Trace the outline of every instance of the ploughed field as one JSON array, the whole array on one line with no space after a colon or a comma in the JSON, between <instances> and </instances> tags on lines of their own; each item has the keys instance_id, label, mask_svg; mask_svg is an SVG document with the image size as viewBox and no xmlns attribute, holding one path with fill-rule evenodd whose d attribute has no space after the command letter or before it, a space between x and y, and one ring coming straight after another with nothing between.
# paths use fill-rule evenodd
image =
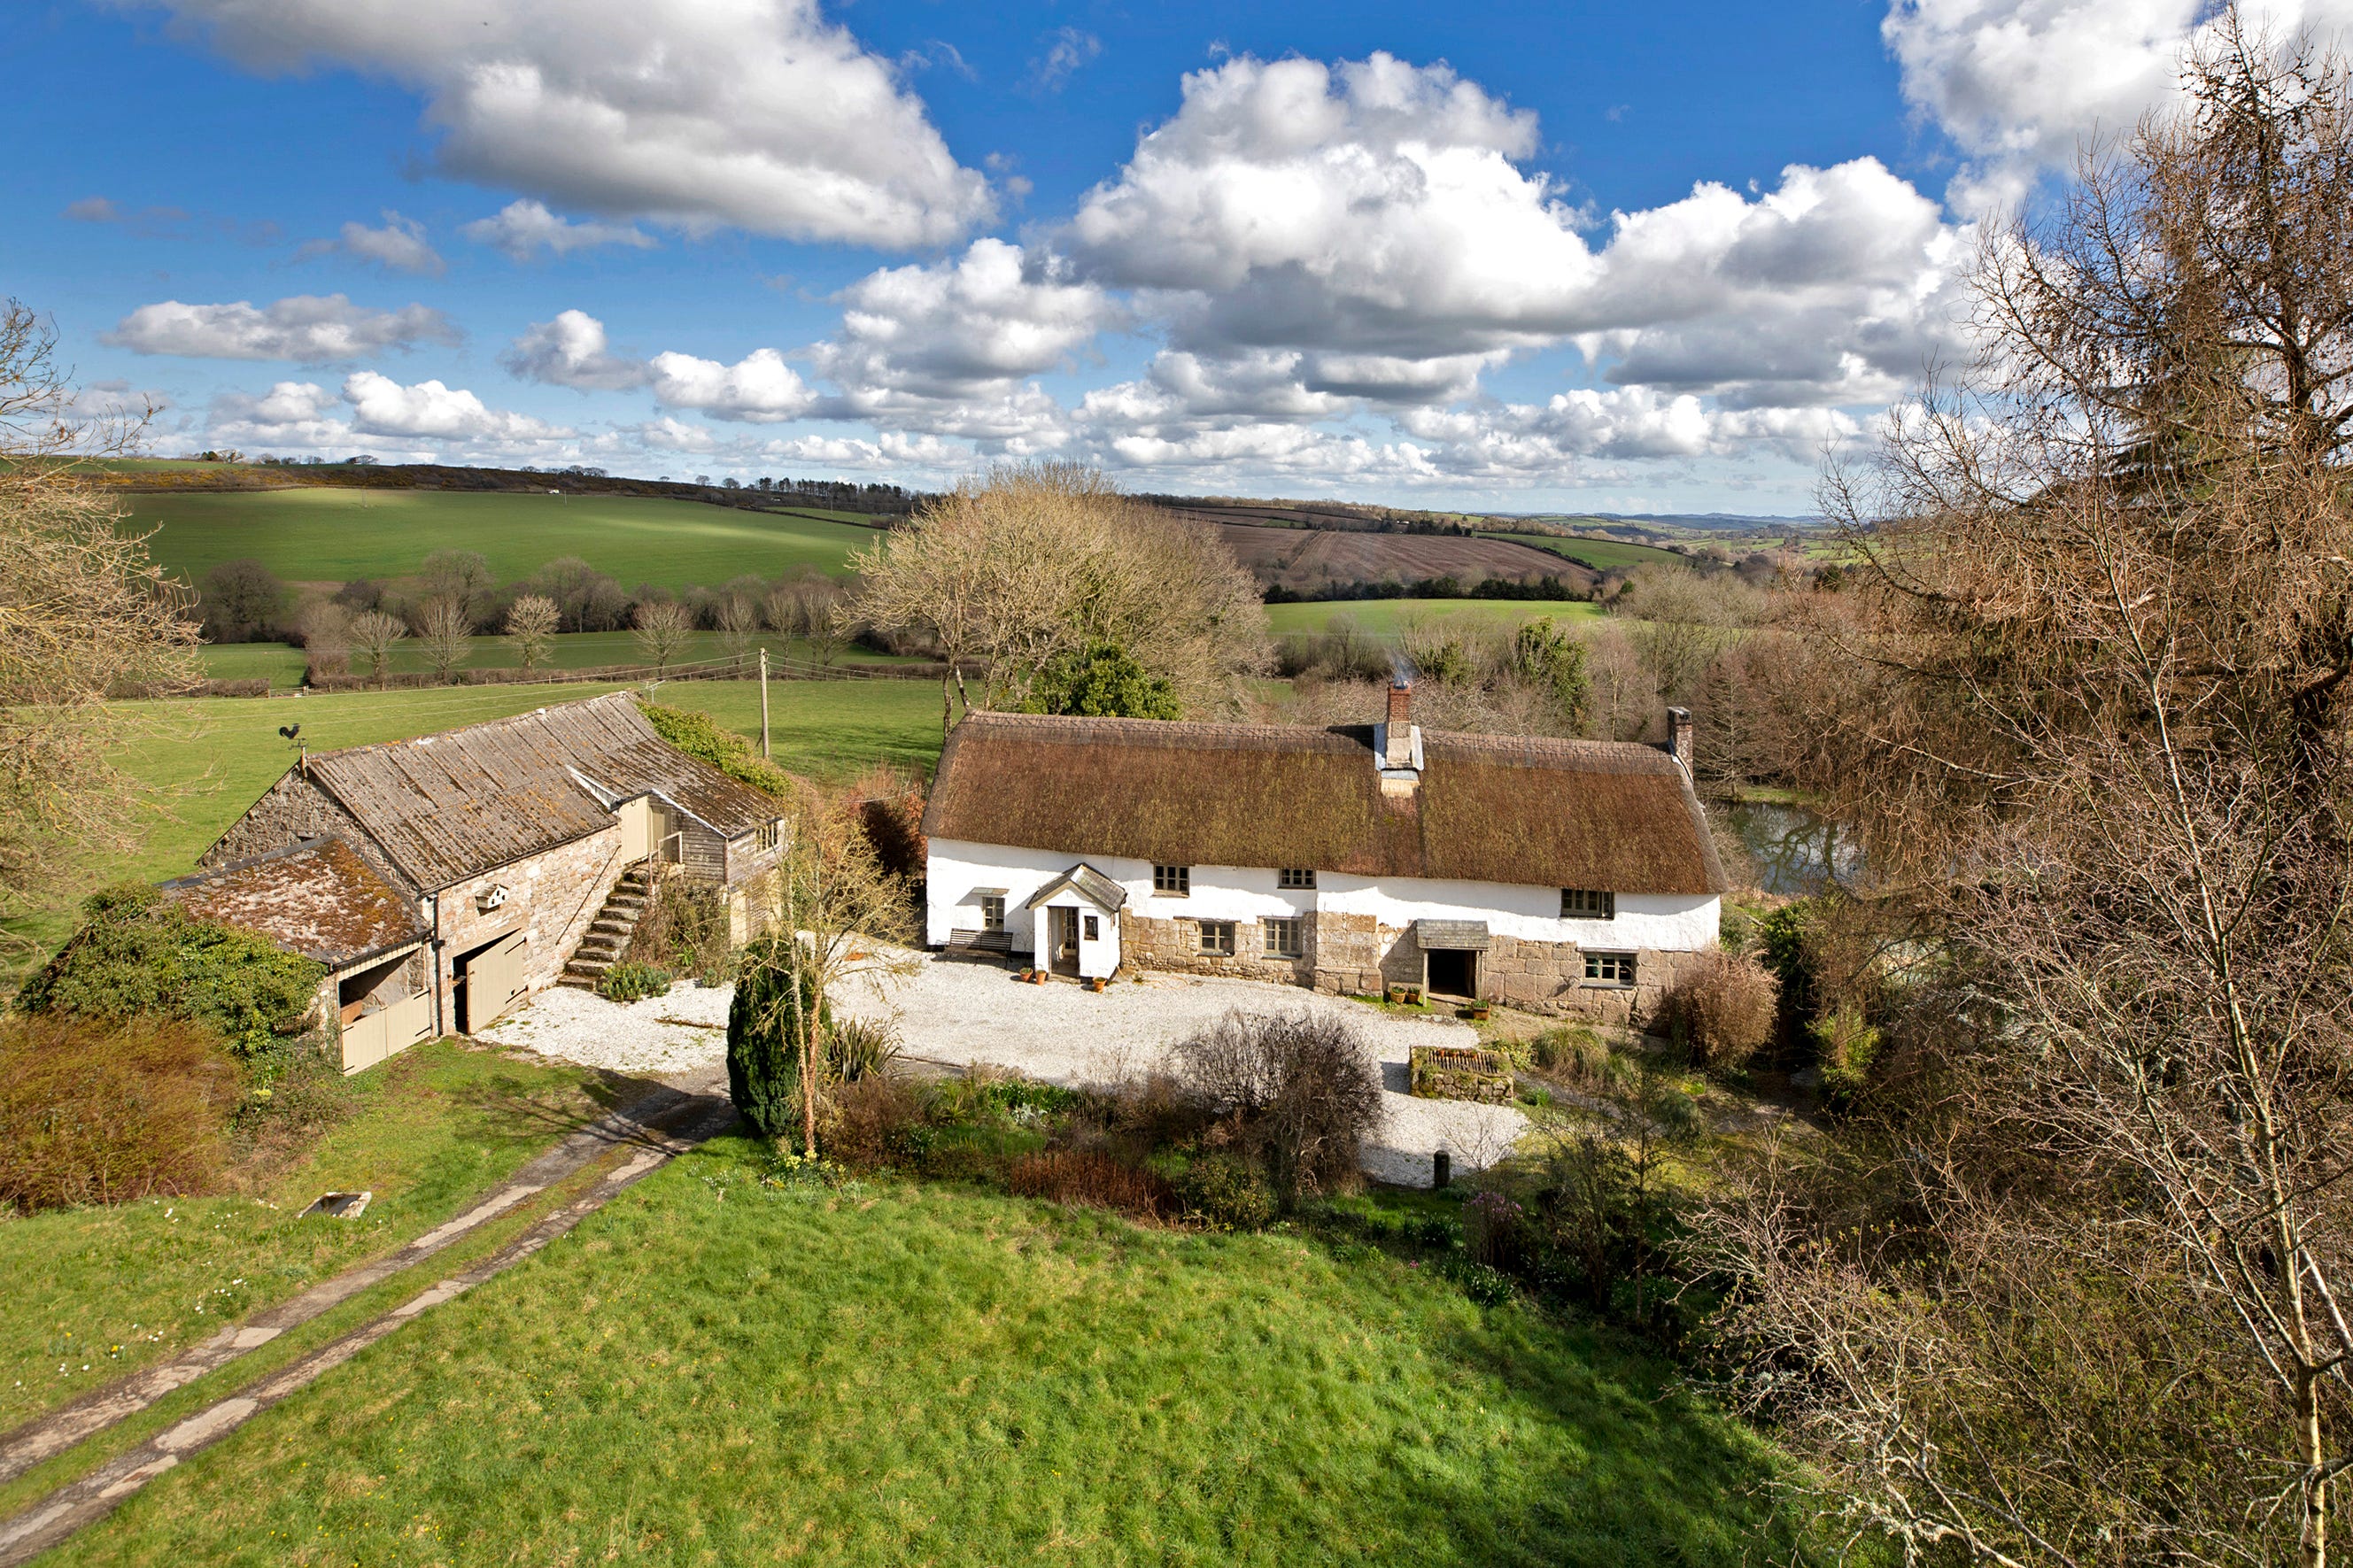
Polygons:
<instances>
[{"instance_id":1,"label":"ploughed field","mask_svg":"<svg viewBox=\"0 0 2353 1568\"><path fill-rule=\"evenodd\" d=\"M192 583L227 560L254 558L288 582L326 584L412 576L434 550L460 549L481 552L501 582L521 579L559 557L577 556L625 585L714 586L744 574L771 578L807 565L834 575L848 572L848 557L882 537L877 529L814 513L765 513L682 500L631 497L303 487L275 490L199 493L144 493L126 497L130 528L151 534L150 552L168 571Z\"/></svg>"},{"instance_id":2,"label":"ploughed field","mask_svg":"<svg viewBox=\"0 0 2353 1568\"><path fill-rule=\"evenodd\" d=\"M1600 620L1600 606L1586 601L1535 601L1402 598L1393 599L1294 603L1267 605L1271 631L1278 637L1295 634L1326 634L1346 630L1361 636L1388 638L1401 636L1408 630L1475 630L1509 629L1542 617L1562 624Z\"/></svg>"},{"instance_id":3,"label":"ploughed field","mask_svg":"<svg viewBox=\"0 0 2353 1568\"><path fill-rule=\"evenodd\" d=\"M1598 572L1621 567L1686 564L1683 557L1672 551L1623 541L1569 538L1545 534L1497 532L1482 536L1521 544L1582 564Z\"/></svg>"},{"instance_id":4,"label":"ploughed field","mask_svg":"<svg viewBox=\"0 0 2353 1568\"><path fill-rule=\"evenodd\" d=\"M1451 575L1467 586L1491 577L1525 582L1552 575L1589 589L1598 574L1557 555L1498 539L1320 531L1223 524L1219 531L1238 559L1263 583L1306 592L1327 582L1413 582Z\"/></svg>"}]
</instances>

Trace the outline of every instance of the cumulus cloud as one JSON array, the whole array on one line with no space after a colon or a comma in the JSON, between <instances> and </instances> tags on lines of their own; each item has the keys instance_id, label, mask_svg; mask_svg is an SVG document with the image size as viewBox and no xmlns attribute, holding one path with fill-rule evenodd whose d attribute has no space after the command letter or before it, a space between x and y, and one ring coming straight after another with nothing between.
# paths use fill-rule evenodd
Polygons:
<instances>
[{"instance_id":1,"label":"cumulus cloud","mask_svg":"<svg viewBox=\"0 0 2353 1568\"><path fill-rule=\"evenodd\" d=\"M572 437L574 432L518 413L491 409L470 390L449 388L438 378L406 386L375 371L359 371L345 378L341 396L353 408L352 428L357 433L473 442L533 444Z\"/></svg>"},{"instance_id":2,"label":"cumulus cloud","mask_svg":"<svg viewBox=\"0 0 2353 1568\"><path fill-rule=\"evenodd\" d=\"M2085 138L2128 132L2143 113L2177 99L2180 52L2215 26L2217 7L2203 0L1898 0L1883 23L1883 36L1902 70L1903 91L1915 110L1931 119L1970 156L1948 194L1962 211L1978 211L2016 200L2042 171L2068 166ZM2353 25L2353 0L2242 0L2241 12L2257 34L2284 42L2306 27L2325 34Z\"/></svg>"},{"instance_id":3,"label":"cumulus cloud","mask_svg":"<svg viewBox=\"0 0 2353 1568\"><path fill-rule=\"evenodd\" d=\"M347 446L353 436L349 423L339 417L340 399L325 387L310 382L280 381L261 395L229 391L216 397L209 407L206 430L220 445L251 448L289 447L309 450Z\"/></svg>"},{"instance_id":4,"label":"cumulus cloud","mask_svg":"<svg viewBox=\"0 0 2353 1568\"><path fill-rule=\"evenodd\" d=\"M302 258L338 253L376 264L389 271L437 276L446 272L446 262L427 241L424 226L388 208L382 211L383 226L375 229L356 221L343 223L336 238L307 241L297 253Z\"/></svg>"},{"instance_id":5,"label":"cumulus cloud","mask_svg":"<svg viewBox=\"0 0 2353 1568\"><path fill-rule=\"evenodd\" d=\"M560 258L575 251L613 246L638 248L655 247L657 240L630 225L567 220L551 212L542 202L526 198L515 200L492 216L467 224L461 232L472 241L500 249L518 264L527 262L541 247Z\"/></svg>"},{"instance_id":6,"label":"cumulus cloud","mask_svg":"<svg viewBox=\"0 0 2353 1568\"><path fill-rule=\"evenodd\" d=\"M283 360L313 364L350 360L428 342L456 343L461 336L440 312L417 303L393 311L354 306L345 295L288 297L260 309L248 301L216 304L191 304L172 300L142 306L127 316L102 341L140 353L245 360Z\"/></svg>"},{"instance_id":7,"label":"cumulus cloud","mask_svg":"<svg viewBox=\"0 0 2353 1568\"><path fill-rule=\"evenodd\" d=\"M511 0L489 7L471 0L125 0L164 6L242 65L278 72L329 61L389 76L422 92L443 170L589 212L658 219L694 229L723 225L786 237L902 248L951 242L992 214L986 177L959 164L893 68L820 14L818 0Z\"/></svg>"},{"instance_id":8,"label":"cumulus cloud","mask_svg":"<svg viewBox=\"0 0 2353 1568\"><path fill-rule=\"evenodd\" d=\"M564 310L550 321L533 324L512 342L500 363L517 379L583 390L626 390L645 384L651 374L644 362L609 353L604 323L575 309Z\"/></svg>"},{"instance_id":9,"label":"cumulus cloud","mask_svg":"<svg viewBox=\"0 0 2353 1568\"><path fill-rule=\"evenodd\" d=\"M763 348L731 365L675 352L658 353L649 363L655 396L665 406L697 410L724 419L755 424L781 423L801 416L818 402L817 395L773 349Z\"/></svg>"}]
</instances>

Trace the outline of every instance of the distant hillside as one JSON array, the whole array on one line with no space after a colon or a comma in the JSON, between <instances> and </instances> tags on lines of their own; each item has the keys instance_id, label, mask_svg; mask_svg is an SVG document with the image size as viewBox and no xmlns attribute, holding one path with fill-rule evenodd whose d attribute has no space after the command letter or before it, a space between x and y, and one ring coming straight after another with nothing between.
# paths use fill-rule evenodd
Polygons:
<instances>
[{"instance_id":1,"label":"distant hillside","mask_svg":"<svg viewBox=\"0 0 2353 1568\"><path fill-rule=\"evenodd\" d=\"M1598 580L1596 573L1566 558L1520 543L1495 539L1223 523L1219 531L1240 561L1267 586L1311 599L1357 584L1388 583L1408 584L1451 576L1464 590L1490 578L1525 583L1554 577L1573 595L1590 592Z\"/></svg>"}]
</instances>

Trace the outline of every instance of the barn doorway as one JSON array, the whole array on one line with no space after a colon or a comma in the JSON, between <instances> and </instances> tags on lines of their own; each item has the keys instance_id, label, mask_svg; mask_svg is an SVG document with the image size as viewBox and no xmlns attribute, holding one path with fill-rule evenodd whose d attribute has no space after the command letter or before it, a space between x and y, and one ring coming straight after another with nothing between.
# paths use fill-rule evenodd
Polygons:
<instances>
[{"instance_id":1,"label":"barn doorway","mask_svg":"<svg viewBox=\"0 0 2353 1568\"><path fill-rule=\"evenodd\" d=\"M1477 994L1477 952L1472 950L1452 950L1442 949L1427 952L1427 985L1430 994L1475 999Z\"/></svg>"},{"instance_id":2,"label":"barn doorway","mask_svg":"<svg viewBox=\"0 0 2353 1568\"><path fill-rule=\"evenodd\" d=\"M529 990L525 969L528 953L528 937L523 931L515 931L459 955L452 965L458 1032L470 1035L488 1026Z\"/></svg>"}]
</instances>

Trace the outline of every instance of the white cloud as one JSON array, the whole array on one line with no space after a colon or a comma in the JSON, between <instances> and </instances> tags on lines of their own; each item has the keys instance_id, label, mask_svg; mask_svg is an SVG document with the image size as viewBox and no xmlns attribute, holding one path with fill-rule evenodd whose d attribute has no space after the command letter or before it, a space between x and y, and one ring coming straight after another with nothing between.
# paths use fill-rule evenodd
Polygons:
<instances>
[{"instance_id":1,"label":"white cloud","mask_svg":"<svg viewBox=\"0 0 2353 1568\"><path fill-rule=\"evenodd\" d=\"M282 380L260 396L234 392L223 393L212 401L206 425L207 435L216 445L258 450L286 447L304 450L346 447L353 438L350 424L335 416L341 400L318 384Z\"/></svg>"},{"instance_id":2,"label":"white cloud","mask_svg":"<svg viewBox=\"0 0 2353 1568\"><path fill-rule=\"evenodd\" d=\"M1031 63L1028 87L1034 92L1057 92L1076 71L1100 56L1103 47L1099 37L1067 25L1046 35L1047 49Z\"/></svg>"},{"instance_id":3,"label":"white cloud","mask_svg":"<svg viewBox=\"0 0 2353 1568\"><path fill-rule=\"evenodd\" d=\"M818 402L817 395L773 349L763 348L731 365L675 352L658 353L649 363L655 396L665 406L698 410L723 419L756 424L781 423L801 416Z\"/></svg>"},{"instance_id":4,"label":"white cloud","mask_svg":"<svg viewBox=\"0 0 2353 1568\"><path fill-rule=\"evenodd\" d=\"M951 242L990 216L993 202L984 175L961 166L892 68L822 15L814 0L120 0L164 6L236 60L259 70L290 70L324 60L392 77L425 94L427 124L442 132L437 160L444 170L586 211L672 222L694 230L721 224L797 239L906 247Z\"/></svg>"},{"instance_id":5,"label":"white cloud","mask_svg":"<svg viewBox=\"0 0 2353 1568\"><path fill-rule=\"evenodd\" d=\"M556 257L611 245L643 249L657 246L656 239L629 225L566 220L550 211L542 202L526 198L513 201L494 216L467 224L461 232L471 241L500 249L518 264L527 262L542 247Z\"/></svg>"},{"instance_id":6,"label":"white cloud","mask_svg":"<svg viewBox=\"0 0 2353 1568\"><path fill-rule=\"evenodd\" d=\"M500 363L518 379L584 390L628 390L646 384L651 373L643 362L608 353L604 323L575 309L564 310L550 321L533 324L512 342Z\"/></svg>"},{"instance_id":7,"label":"white cloud","mask_svg":"<svg viewBox=\"0 0 2353 1568\"><path fill-rule=\"evenodd\" d=\"M2213 26L2218 7L2205 0L1896 0L1882 26L1883 37L1902 69L1903 91L1916 110L1935 121L1970 157L1947 194L1961 211L1976 212L2017 200L2042 172L2068 166L2087 137L2127 133L2144 112L2177 100L2181 50ZM2353 0L2242 0L2240 10L2256 34L2284 43L2306 27L2325 36L2353 25Z\"/></svg>"},{"instance_id":8,"label":"white cloud","mask_svg":"<svg viewBox=\"0 0 2353 1568\"><path fill-rule=\"evenodd\" d=\"M297 253L303 258L338 252L364 260L372 261L390 271L435 276L445 273L447 264L427 239L424 225L388 208L383 210L384 226L373 229L356 221L343 223L337 238L308 241Z\"/></svg>"},{"instance_id":9,"label":"white cloud","mask_svg":"<svg viewBox=\"0 0 2353 1568\"><path fill-rule=\"evenodd\" d=\"M460 335L440 312L417 303L391 312L355 306L343 294L290 297L260 309L247 301L217 304L189 304L173 300L139 307L101 341L142 353L247 360L282 360L315 363L350 360L427 342L456 343Z\"/></svg>"},{"instance_id":10,"label":"white cloud","mask_svg":"<svg viewBox=\"0 0 2353 1568\"><path fill-rule=\"evenodd\" d=\"M458 441L530 445L570 437L575 433L518 413L489 409L472 391L449 388L438 378L406 386L375 371L359 371L344 379L342 398L353 408L352 428L358 433Z\"/></svg>"},{"instance_id":11,"label":"white cloud","mask_svg":"<svg viewBox=\"0 0 2353 1568\"><path fill-rule=\"evenodd\" d=\"M843 291L844 316L839 337L817 349L818 369L849 387L946 399L1062 366L1100 332L1123 320L1123 310L1098 286L1071 279L1055 259L988 237L976 242L958 258L930 265L886 268L870 274Z\"/></svg>"}]
</instances>

